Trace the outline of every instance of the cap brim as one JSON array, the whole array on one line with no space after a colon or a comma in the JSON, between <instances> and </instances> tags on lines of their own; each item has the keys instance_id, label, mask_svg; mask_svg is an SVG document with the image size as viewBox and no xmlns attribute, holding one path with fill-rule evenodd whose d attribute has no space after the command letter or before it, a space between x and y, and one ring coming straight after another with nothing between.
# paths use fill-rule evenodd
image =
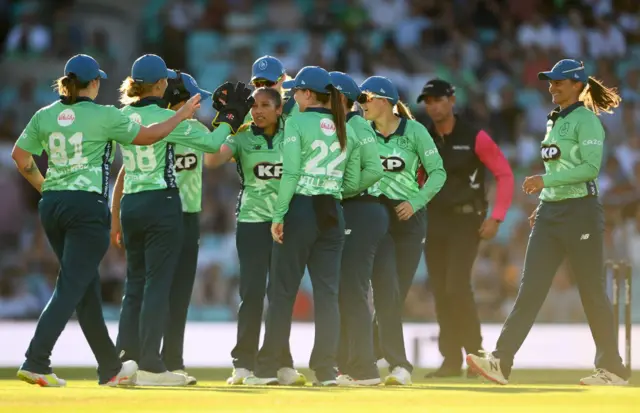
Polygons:
<instances>
[{"instance_id":1,"label":"cap brim","mask_svg":"<svg viewBox=\"0 0 640 413\"><path fill-rule=\"evenodd\" d=\"M417 98L416 103L420 103L424 100L425 100L428 95L424 93L420 94Z\"/></svg>"},{"instance_id":2,"label":"cap brim","mask_svg":"<svg viewBox=\"0 0 640 413\"><path fill-rule=\"evenodd\" d=\"M99 70L99 74L100 78L104 79L108 79L107 75L103 70Z\"/></svg>"},{"instance_id":3,"label":"cap brim","mask_svg":"<svg viewBox=\"0 0 640 413\"><path fill-rule=\"evenodd\" d=\"M256 72L251 78L251 82L254 82L255 80L262 79L273 82L277 82L280 77L281 76L279 76L275 78L269 73L265 72Z\"/></svg>"},{"instance_id":4,"label":"cap brim","mask_svg":"<svg viewBox=\"0 0 640 413\"><path fill-rule=\"evenodd\" d=\"M212 93L202 89L199 89L198 92L201 96L201 100L206 100L212 97Z\"/></svg>"},{"instance_id":5,"label":"cap brim","mask_svg":"<svg viewBox=\"0 0 640 413\"><path fill-rule=\"evenodd\" d=\"M167 77L170 79L175 79L177 78L177 74L174 70L168 69L167 70Z\"/></svg>"},{"instance_id":6,"label":"cap brim","mask_svg":"<svg viewBox=\"0 0 640 413\"><path fill-rule=\"evenodd\" d=\"M565 78L567 77L562 74L558 73L554 73L553 71L549 71L545 72L539 72L538 75L538 79L541 80L562 80L567 79Z\"/></svg>"},{"instance_id":7,"label":"cap brim","mask_svg":"<svg viewBox=\"0 0 640 413\"><path fill-rule=\"evenodd\" d=\"M285 89L290 89L294 88L296 83L295 80L291 80L283 82L282 87Z\"/></svg>"}]
</instances>

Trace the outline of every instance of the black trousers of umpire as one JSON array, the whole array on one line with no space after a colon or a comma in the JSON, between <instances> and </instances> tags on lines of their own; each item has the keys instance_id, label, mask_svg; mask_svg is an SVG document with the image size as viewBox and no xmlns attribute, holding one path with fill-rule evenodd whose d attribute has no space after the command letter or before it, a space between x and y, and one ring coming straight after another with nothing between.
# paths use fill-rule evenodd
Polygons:
<instances>
[{"instance_id":1,"label":"black trousers of umpire","mask_svg":"<svg viewBox=\"0 0 640 413\"><path fill-rule=\"evenodd\" d=\"M389 227L389 216L387 210L376 197L366 195L343 201L344 214L346 223L346 235L342 258L339 297L341 324L340 342L338 354L338 368L342 374L347 374L356 379L370 379L379 377L373 346L372 316L368 302L368 295L371 286L375 255L378 248ZM399 291L396 300L399 301ZM396 274L386 274L392 276Z\"/></svg>"},{"instance_id":2,"label":"black trousers of umpire","mask_svg":"<svg viewBox=\"0 0 640 413\"><path fill-rule=\"evenodd\" d=\"M340 320L338 297L340 270L345 227L342 207L338 201L328 196L312 196L294 195L284 222L284 244L274 244L268 294L269 300L265 326L265 335L263 345L258 354L255 375L262 378L271 378L276 376L283 350L287 347L290 335L293 307L304 271L308 267L313 289L315 324L314 345L310 360L310 367L315 373L317 380L321 382L336 379L336 359L339 342Z\"/></svg>"},{"instance_id":3,"label":"black trousers of umpire","mask_svg":"<svg viewBox=\"0 0 640 413\"><path fill-rule=\"evenodd\" d=\"M508 377L514 357L528 334L547 295L557 270L564 259L568 258L576 280L581 299L596 347L595 367L605 369L625 379L629 376L622 363L617 344L617 328L614 324L612 307L607 294L603 254L604 221L603 210L598 197L588 197L552 202L542 202L537 211L536 219L528 243L520 289L513 308L506 321L496 346L494 356L500 359L503 373Z\"/></svg>"},{"instance_id":4,"label":"black trousers of umpire","mask_svg":"<svg viewBox=\"0 0 640 413\"><path fill-rule=\"evenodd\" d=\"M462 349L471 354L479 354L482 344L481 330L471 283L471 272L477 253L480 240L478 231L485 217L484 213L471 212L467 213L457 212L453 209L438 209L430 207L427 213L429 223L424 251L427 265L429 281L433 289L438 323L440 330L438 343L440 352L444 359L442 368L460 369L463 361Z\"/></svg>"},{"instance_id":5,"label":"black trousers of umpire","mask_svg":"<svg viewBox=\"0 0 640 413\"><path fill-rule=\"evenodd\" d=\"M173 279L169 300L169 310L163 339L162 358L168 371L185 370L183 353L184 347L184 337L189 307L196 275L200 236L199 213L191 213L183 212L183 241L180 256Z\"/></svg>"},{"instance_id":6,"label":"black trousers of umpire","mask_svg":"<svg viewBox=\"0 0 640 413\"><path fill-rule=\"evenodd\" d=\"M255 367L258 350L267 282L274 242L270 232L271 222L237 222L236 245L239 259L240 271L240 280L239 291L241 302L238 310L237 333L237 342L231 353L234 368L243 368L253 371ZM279 367L293 367L293 362L288 341L283 349Z\"/></svg>"},{"instance_id":7,"label":"black trousers of umpire","mask_svg":"<svg viewBox=\"0 0 640 413\"><path fill-rule=\"evenodd\" d=\"M411 372L413 368L406 356L402 326L402 313L405 299L412 284L421 257L427 224L425 208L418 211L408 220L402 222L398 219L394 208L402 201L382 199L389 217L389 227L378 248L374 262L372 281L373 296L375 313L374 318L374 344L375 354L378 359L384 358L390 364L390 370L398 366L406 369Z\"/></svg>"},{"instance_id":8,"label":"black trousers of umpire","mask_svg":"<svg viewBox=\"0 0 640 413\"><path fill-rule=\"evenodd\" d=\"M182 248L183 232L183 220L181 200L177 189L166 189L125 195L121 202L121 218L123 235L127 257L127 269L117 342L118 349L124 351L123 360L138 360L140 370L156 373L168 371L160 355L161 344L167 321L171 288Z\"/></svg>"},{"instance_id":9,"label":"black trousers of umpire","mask_svg":"<svg viewBox=\"0 0 640 413\"><path fill-rule=\"evenodd\" d=\"M100 383L105 383L118 373L122 366L114 345L110 338L103 318L99 272L98 268L109 246L110 213L106 199L100 194L82 191L45 191L39 204L39 215L48 240L60 263L60 270L52 296L40 317L33 337L26 353L26 360L20 368L39 374L51 374L50 357L55 344L75 310L82 331L98 362L98 374Z\"/></svg>"}]
</instances>

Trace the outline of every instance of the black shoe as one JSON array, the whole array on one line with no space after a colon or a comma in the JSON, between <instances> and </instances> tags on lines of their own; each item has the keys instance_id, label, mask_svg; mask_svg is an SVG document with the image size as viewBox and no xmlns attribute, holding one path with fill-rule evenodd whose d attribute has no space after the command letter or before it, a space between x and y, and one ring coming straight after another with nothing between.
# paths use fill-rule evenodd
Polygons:
<instances>
[{"instance_id":1,"label":"black shoe","mask_svg":"<svg viewBox=\"0 0 640 413\"><path fill-rule=\"evenodd\" d=\"M446 378L459 377L463 374L460 368L456 368L441 366L440 368L425 375L425 378Z\"/></svg>"}]
</instances>

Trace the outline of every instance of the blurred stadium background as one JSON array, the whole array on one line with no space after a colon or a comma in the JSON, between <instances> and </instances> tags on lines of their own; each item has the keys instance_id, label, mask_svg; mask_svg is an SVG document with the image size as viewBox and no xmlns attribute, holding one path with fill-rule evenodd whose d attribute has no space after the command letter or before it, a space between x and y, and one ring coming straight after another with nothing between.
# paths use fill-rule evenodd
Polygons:
<instances>
[{"instance_id":1,"label":"blurred stadium background","mask_svg":"<svg viewBox=\"0 0 640 413\"><path fill-rule=\"evenodd\" d=\"M601 116L607 131L606 155L600 177L602 200L606 207L607 232L606 253L609 258L626 258L635 266L633 321L640 322L640 61L640 2L634 0L175 0L50 0L34 1L0 0L0 77L0 203L0 320L35 320L50 296L58 268L35 213L39 197L17 173L9 155L14 142L34 111L56 98L49 85L60 75L67 57L82 52L95 56L110 77L102 86L98 103L117 104L117 89L137 55L154 52L164 57L170 67L192 73L203 87L211 89L226 80L249 82L252 61L264 54L280 57L292 77L305 64L348 72L359 81L373 74L386 75L394 81L420 121L429 122L423 107L414 103L425 81L436 76L451 81L457 88L457 110L483 126L500 144L516 173L516 193L512 207L496 239L483 244L475 265L473 278L482 321L486 323L502 323L516 296L529 229L526 218L537 202L519 190L523 177L541 170L537 149L545 131L546 115L552 108L546 82L537 81L536 74L563 57L582 58L589 70L608 85L620 88L624 101L615 114ZM234 236L234 209L239 186L234 164L205 174L201 247L197 281L189 316L191 321L234 321L237 304L238 269ZM571 269L565 265L558 273L538 320L550 323L585 323ZM102 287L106 318L117 321L125 271L124 254L112 247L102 264ZM433 322L436 317L424 260L405 305L406 321ZM294 320L307 321L314 319L310 282L306 276L295 307ZM207 125L215 114L208 102L198 115ZM46 156L38 161L44 173ZM119 157L113 166L113 171L120 167Z\"/></svg>"}]
</instances>

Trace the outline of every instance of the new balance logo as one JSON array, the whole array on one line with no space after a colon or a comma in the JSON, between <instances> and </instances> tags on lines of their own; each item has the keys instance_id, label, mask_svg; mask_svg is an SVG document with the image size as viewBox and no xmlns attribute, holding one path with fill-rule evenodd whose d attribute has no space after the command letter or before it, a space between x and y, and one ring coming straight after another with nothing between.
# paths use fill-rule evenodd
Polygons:
<instances>
[{"instance_id":1,"label":"new balance logo","mask_svg":"<svg viewBox=\"0 0 640 413\"><path fill-rule=\"evenodd\" d=\"M491 370L494 371L498 371L499 369L498 362L496 361L490 361L489 364Z\"/></svg>"},{"instance_id":2,"label":"new balance logo","mask_svg":"<svg viewBox=\"0 0 640 413\"><path fill-rule=\"evenodd\" d=\"M588 234L582 234L580 238L580 240L588 240L590 235L591 234L586 233Z\"/></svg>"}]
</instances>

